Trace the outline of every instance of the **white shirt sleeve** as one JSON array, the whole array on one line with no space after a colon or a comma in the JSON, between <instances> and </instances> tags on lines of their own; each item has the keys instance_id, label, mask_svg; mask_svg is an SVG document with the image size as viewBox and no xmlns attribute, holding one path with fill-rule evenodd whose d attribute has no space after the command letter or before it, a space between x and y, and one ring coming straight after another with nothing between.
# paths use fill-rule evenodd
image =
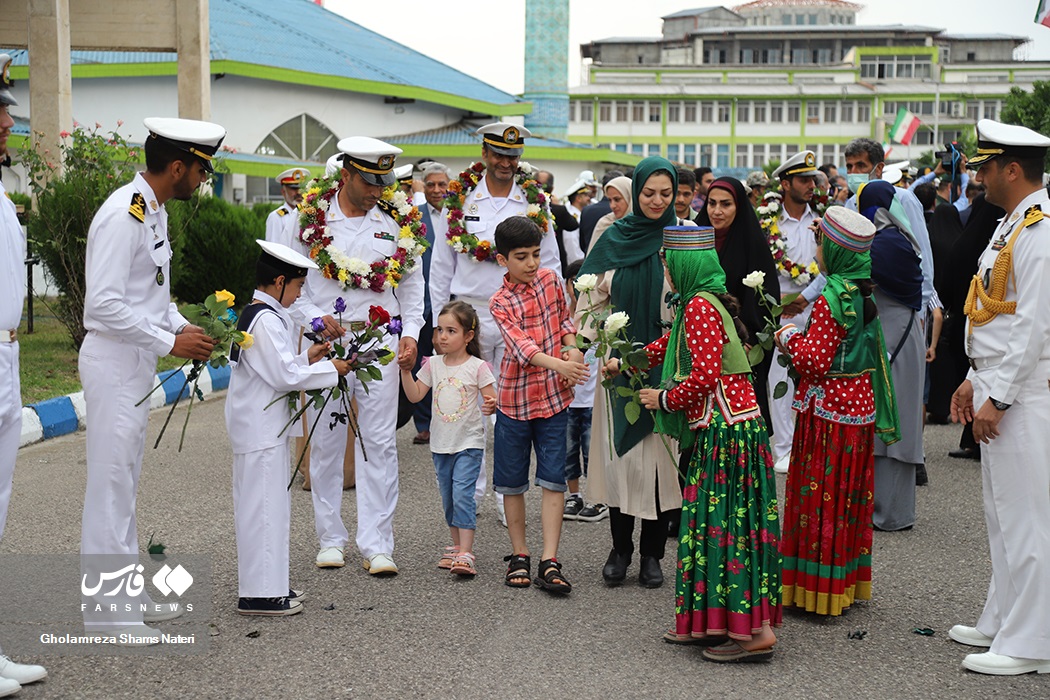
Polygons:
<instances>
[{"instance_id":1,"label":"white shirt sleeve","mask_svg":"<svg viewBox=\"0 0 1050 700\"><path fill-rule=\"evenodd\" d=\"M429 281L432 316L432 324L435 328L438 324L438 313L451 298L451 284L456 271L457 260L458 256L442 235L439 239L436 231L433 247L431 254Z\"/></svg>"}]
</instances>

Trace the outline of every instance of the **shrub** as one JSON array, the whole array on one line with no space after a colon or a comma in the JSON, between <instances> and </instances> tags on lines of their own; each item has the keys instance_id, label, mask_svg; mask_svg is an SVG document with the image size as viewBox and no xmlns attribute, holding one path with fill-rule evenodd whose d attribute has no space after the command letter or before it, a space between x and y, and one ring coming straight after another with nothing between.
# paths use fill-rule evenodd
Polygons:
<instances>
[{"instance_id":1,"label":"shrub","mask_svg":"<svg viewBox=\"0 0 1050 700\"><path fill-rule=\"evenodd\" d=\"M169 217L169 235L173 250L171 292L182 302L198 303L217 290L225 289L235 294L238 306L248 303L255 288L255 264L260 250L254 241L265 236L265 222L248 209L231 204L220 198L196 193L190 201L169 201L166 205Z\"/></svg>"},{"instance_id":2,"label":"shrub","mask_svg":"<svg viewBox=\"0 0 1050 700\"><path fill-rule=\"evenodd\" d=\"M86 245L88 229L97 210L116 188L131 180L136 170L136 153L117 132L101 133L101 125L97 124L90 132L78 125L71 134L64 132L61 153L53 153L42 146L39 139L43 134L37 132L32 147L22 151L22 161L28 172L30 185L38 203L27 219L28 235L34 250L44 263L47 276L59 293L57 302L45 303L67 329L75 346L79 348L85 335L83 324Z\"/></svg>"}]
</instances>

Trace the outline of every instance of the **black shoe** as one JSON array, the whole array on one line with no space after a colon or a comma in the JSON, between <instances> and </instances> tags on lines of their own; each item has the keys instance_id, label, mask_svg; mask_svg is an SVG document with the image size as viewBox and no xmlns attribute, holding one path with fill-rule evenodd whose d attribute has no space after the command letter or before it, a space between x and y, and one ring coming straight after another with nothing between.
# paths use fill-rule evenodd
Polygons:
<instances>
[{"instance_id":1,"label":"black shoe","mask_svg":"<svg viewBox=\"0 0 1050 700\"><path fill-rule=\"evenodd\" d=\"M980 461L980 453L979 449L969 448L962 448L953 450L948 453L949 457L961 459L968 459Z\"/></svg>"},{"instance_id":2,"label":"black shoe","mask_svg":"<svg viewBox=\"0 0 1050 700\"><path fill-rule=\"evenodd\" d=\"M667 535L668 538L677 538L679 534L681 523L681 516L680 514L676 517L672 517L667 524L668 528Z\"/></svg>"},{"instance_id":3,"label":"black shoe","mask_svg":"<svg viewBox=\"0 0 1050 700\"><path fill-rule=\"evenodd\" d=\"M569 496L565 501L563 513L563 520L577 520L581 511L584 509L584 502L581 496Z\"/></svg>"},{"instance_id":4,"label":"black shoe","mask_svg":"<svg viewBox=\"0 0 1050 700\"><path fill-rule=\"evenodd\" d=\"M266 598L257 598L239 597L237 612L242 615L275 616L283 616L292 615L302 612L303 604L297 601L293 601L286 597Z\"/></svg>"},{"instance_id":5,"label":"black shoe","mask_svg":"<svg viewBox=\"0 0 1050 700\"><path fill-rule=\"evenodd\" d=\"M609 509L605 504L597 503L598 504L587 505L578 513L577 520L587 522L598 522L609 518Z\"/></svg>"},{"instance_id":6,"label":"black shoe","mask_svg":"<svg viewBox=\"0 0 1050 700\"><path fill-rule=\"evenodd\" d=\"M643 556L641 560L639 576L639 582L643 587L651 589L660 587L665 583L660 564L660 560L655 557Z\"/></svg>"},{"instance_id":7,"label":"black shoe","mask_svg":"<svg viewBox=\"0 0 1050 700\"><path fill-rule=\"evenodd\" d=\"M627 569L631 561L631 554L621 555L614 548L610 553L606 563L603 569L602 574L605 584L612 587L621 585L624 581L626 577Z\"/></svg>"},{"instance_id":8,"label":"black shoe","mask_svg":"<svg viewBox=\"0 0 1050 700\"><path fill-rule=\"evenodd\" d=\"M925 464L918 464L916 470L916 486L926 486L929 482L928 474L926 469Z\"/></svg>"}]
</instances>

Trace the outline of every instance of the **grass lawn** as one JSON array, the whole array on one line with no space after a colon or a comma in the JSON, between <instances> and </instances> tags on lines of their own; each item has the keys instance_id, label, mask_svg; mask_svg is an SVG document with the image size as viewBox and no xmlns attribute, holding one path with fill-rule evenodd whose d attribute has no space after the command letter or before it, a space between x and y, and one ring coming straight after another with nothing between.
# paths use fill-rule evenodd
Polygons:
<instances>
[{"instance_id":1,"label":"grass lawn","mask_svg":"<svg viewBox=\"0 0 1050 700\"><path fill-rule=\"evenodd\" d=\"M40 301L36 300L34 304L34 333L28 333L25 310L19 330L21 395L23 406L81 390L77 361L77 352L66 329ZM169 356L160 358L157 371L180 367L183 360Z\"/></svg>"}]
</instances>

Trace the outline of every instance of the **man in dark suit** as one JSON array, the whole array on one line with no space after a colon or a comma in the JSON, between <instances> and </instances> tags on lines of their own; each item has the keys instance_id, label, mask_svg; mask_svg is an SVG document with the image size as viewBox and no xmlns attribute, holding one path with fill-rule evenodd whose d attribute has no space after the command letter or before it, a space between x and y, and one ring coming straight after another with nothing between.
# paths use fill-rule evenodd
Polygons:
<instances>
[{"instance_id":1,"label":"man in dark suit","mask_svg":"<svg viewBox=\"0 0 1050 700\"><path fill-rule=\"evenodd\" d=\"M579 222L580 232L580 244L585 254L589 247L591 237L597 221L611 212L610 206L604 195L604 189L612 179L623 176L625 174L618 170L611 170L606 172L601 182L602 188L602 198L585 207L582 211Z\"/></svg>"}]
</instances>

